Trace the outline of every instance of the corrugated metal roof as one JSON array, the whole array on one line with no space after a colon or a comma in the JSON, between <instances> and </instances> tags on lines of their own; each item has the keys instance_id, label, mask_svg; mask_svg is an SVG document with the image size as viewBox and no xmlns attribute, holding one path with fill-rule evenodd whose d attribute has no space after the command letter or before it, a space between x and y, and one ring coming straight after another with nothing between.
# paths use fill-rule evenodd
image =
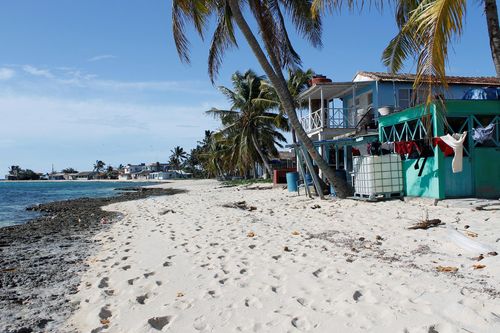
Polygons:
<instances>
[{"instance_id":1,"label":"corrugated metal roof","mask_svg":"<svg viewBox=\"0 0 500 333\"><path fill-rule=\"evenodd\" d=\"M492 86L500 86L500 78L492 77L473 77L451 76L446 76L448 84L467 84L471 85ZM391 81L412 82L415 80L416 74L394 74L382 72L378 72L358 71L356 76L360 75L365 76L374 80L385 81Z\"/></svg>"}]
</instances>

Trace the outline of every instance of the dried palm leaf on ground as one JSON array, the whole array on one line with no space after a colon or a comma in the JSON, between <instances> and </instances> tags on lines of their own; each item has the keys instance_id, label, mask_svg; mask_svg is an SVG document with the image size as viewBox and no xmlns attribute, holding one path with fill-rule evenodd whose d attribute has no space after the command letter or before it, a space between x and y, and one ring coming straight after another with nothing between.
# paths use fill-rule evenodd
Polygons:
<instances>
[{"instance_id":1,"label":"dried palm leaf on ground","mask_svg":"<svg viewBox=\"0 0 500 333\"><path fill-rule=\"evenodd\" d=\"M458 271L458 267L450 266L438 266L436 267L437 271L442 272L449 272L454 273Z\"/></svg>"},{"instance_id":2,"label":"dried palm leaf on ground","mask_svg":"<svg viewBox=\"0 0 500 333\"><path fill-rule=\"evenodd\" d=\"M485 268L487 266L483 264L474 264L473 267L474 270L481 269Z\"/></svg>"},{"instance_id":3,"label":"dried palm leaf on ground","mask_svg":"<svg viewBox=\"0 0 500 333\"><path fill-rule=\"evenodd\" d=\"M411 230L422 229L427 229L441 225L443 225L446 223L442 223L440 219L433 219L429 220L427 219L419 222L414 225L413 225L407 228Z\"/></svg>"},{"instance_id":4,"label":"dried palm leaf on ground","mask_svg":"<svg viewBox=\"0 0 500 333\"><path fill-rule=\"evenodd\" d=\"M229 203L222 205L223 207L230 208L234 208L251 211L258 209L254 206L248 206L246 203L246 201L238 201L240 202Z\"/></svg>"}]
</instances>

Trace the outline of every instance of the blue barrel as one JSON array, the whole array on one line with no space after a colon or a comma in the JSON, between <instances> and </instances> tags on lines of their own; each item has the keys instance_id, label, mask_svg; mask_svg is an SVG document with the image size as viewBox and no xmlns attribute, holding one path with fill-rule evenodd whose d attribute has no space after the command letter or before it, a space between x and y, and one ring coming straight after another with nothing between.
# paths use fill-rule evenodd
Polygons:
<instances>
[{"instance_id":1,"label":"blue barrel","mask_svg":"<svg viewBox=\"0 0 500 333\"><path fill-rule=\"evenodd\" d=\"M296 172L287 172L286 175L287 187L289 192L297 192L298 190L297 185L298 177L298 173Z\"/></svg>"},{"instance_id":2,"label":"blue barrel","mask_svg":"<svg viewBox=\"0 0 500 333\"><path fill-rule=\"evenodd\" d=\"M306 173L305 176L305 183L308 185L314 184L313 183L312 175L308 173Z\"/></svg>"}]
</instances>

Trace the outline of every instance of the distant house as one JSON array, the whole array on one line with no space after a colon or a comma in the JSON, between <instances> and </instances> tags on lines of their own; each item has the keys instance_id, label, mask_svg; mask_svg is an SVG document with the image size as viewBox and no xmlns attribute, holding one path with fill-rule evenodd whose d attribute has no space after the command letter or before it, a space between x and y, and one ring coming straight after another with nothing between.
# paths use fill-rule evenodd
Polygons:
<instances>
[{"instance_id":1,"label":"distant house","mask_svg":"<svg viewBox=\"0 0 500 333\"><path fill-rule=\"evenodd\" d=\"M123 173L121 174L119 174L118 179L121 180L130 180L132 179L132 175L131 174L127 174Z\"/></svg>"},{"instance_id":2,"label":"distant house","mask_svg":"<svg viewBox=\"0 0 500 333\"><path fill-rule=\"evenodd\" d=\"M123 169L123 173L126 174L133 174L138 173L142 171L146 170L146 165L143 163L137 165L127 164Z\"/></svg>"},{"instance_id":3,"label":"distant house","mask_svg":"<svg viewBox=\"0 0 500 333\"><path fill-rule=\"evenodd\" d=\"M157 162L155 163L151 163L147 165L146 164L145 170L153 172L160 172L169 170L170 166L168 163L163 163Z\"/></svg>"},{"instance_id":4,"label":"distant house","mask_svg":"<svg viewBox=\"0 0 500 333\"><path fill-rule=\"evenodd\" d=\"M145 171L142 171L130 174L132 179L141 180L145 180L149 179L149 176L151 172L149 171L143 170Z\"/></svg>"},{"instance_id":5,"label":"distant house","mask_svg":"<svg viewBox=\"0 0 500 333\"><path fill-rule=\"evenodd\" d=\"M71 176L73 180L89 180L94 179L94 177L95 173L91 171L83 171L85 172L81 172L74 174L71 175Z\"/></svg>"},{"instance_id":6,"label":"distant house","mask_svg":"<svg viewBox=\"0 0 500 333\"><path fill-rule=\"evenodd\" d=\"M66 178L64 173L52 173L48 175L48 180L65 180Z\"/></svg>"}]
</instances>

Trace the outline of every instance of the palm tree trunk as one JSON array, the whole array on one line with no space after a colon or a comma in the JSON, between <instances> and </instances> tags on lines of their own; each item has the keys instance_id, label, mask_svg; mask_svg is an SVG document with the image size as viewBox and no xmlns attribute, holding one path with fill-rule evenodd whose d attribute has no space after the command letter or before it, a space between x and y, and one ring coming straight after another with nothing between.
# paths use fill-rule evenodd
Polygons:
<instances>
[{"instance_id":1,"label":"palm tree trunk","mask_svg":"<svg viewBox=\"0 0 500 333\"><path fill-rule=\"evenodd\" d=\"M488 30L490 42L490 46L493 60L496 72L498 78L500 78L500 31L499 24L498 11L496 3L496 0L484 0L485 9L485 13Z\"/></svg>"},{"instance_id":2,"label":"palm tree trunk","mask_svg":"<svg viewBox=\"0 0 500 333\"><path fill-rule=\"evenodd\" d=\"M299 121L295 109L293 99L288 89L280 67L276 60L274 62L275 71L268 61L261 47L247 23L242 14L237 0L228 0L235 21L248 43L261 66L276 90L284 109L287 114L292 127L295 131L297 138L303 143L311 157L332 185L339 198L346 198L349 194L349 190L346 181L337 177L334 172L316 150L311 140L307 135ZM272 53L268 51L272 61L273 60ZM264 35L263 40L266 42ZM262 26L260 30L264 30Z\"/></svg>"},{"instance_id":3,"label":"palm tree trunk","mask_svg":"<svg viewBox=\"0 0 500 333\"><path fill-rule=\"evenodd\" d=\"M252 142L254 146L254 147L262 160L265 167L265 168L270 176L271 178L272 176L272 169L269 163L267 156L266 157L259 146L257 141L254 135L252 135Z\"/></svg>"}]
</instances>

